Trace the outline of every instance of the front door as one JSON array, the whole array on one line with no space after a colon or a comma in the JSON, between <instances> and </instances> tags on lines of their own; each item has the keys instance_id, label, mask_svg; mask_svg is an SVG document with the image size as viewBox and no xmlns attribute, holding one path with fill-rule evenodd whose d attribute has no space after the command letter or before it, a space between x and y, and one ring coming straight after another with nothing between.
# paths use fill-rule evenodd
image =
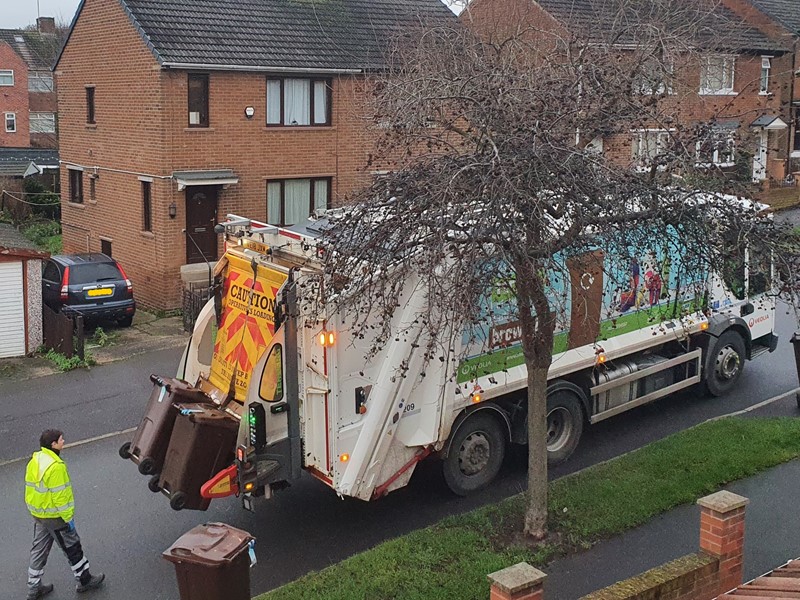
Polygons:
<instances>
[{"instance_id":1,"label":"front door","mask_svg":"<svg viewBox=\"0 0 800 600\"><path fill-rule=\"evenodd\" d=\"M217 260L217 253L218 237L214 230L217 220L218 188L214 186L205 186L201 187L186 187L186 260L188 264Z\"/></svg>"},{"instance_id":2,"label":"front door","mask_svg":"<svg viewBox=\"0 0 800 600\"><path fill-rule=\"evenodd\" d=\"M767 160L768 134L767 130L762 129L759 134L758 147L754 156L753 169L753 181L758 182L767 178Z\"/></svg>"}]
</instances>

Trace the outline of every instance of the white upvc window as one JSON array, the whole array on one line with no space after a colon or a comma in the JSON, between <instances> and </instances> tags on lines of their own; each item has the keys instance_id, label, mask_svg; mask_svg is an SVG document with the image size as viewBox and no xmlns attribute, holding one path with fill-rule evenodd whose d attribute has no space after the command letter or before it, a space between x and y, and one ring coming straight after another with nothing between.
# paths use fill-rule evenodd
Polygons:
<instances>
[{"instance_id":1,"label":"white upvc window","mask_svg":"<svg viewBox=\"0 0 800 600\"><path fill-rule=\"evenodd\" d=\"M655 160L665 152L669 145L670 138L670 134L669 130L653 129L639 130L633 133L632 148L632 156L634 164L638 170L645 170L650 168Z\"/></svg>"},{"instance_id":2,"label":"white upvc window","mask_svg":"<svg viewBox=\"0 0 800 600\"><path fill-rule=\"evenodd\" d=\"M704 57L701 63L700 94L707 95L734 95L735 57L723 55L713 55Z\"/></svg>"},{"instance_id":3,"label":"white upvc window","mask_svg":"<svg viewBox=\"0 0 800 600\"><path fill-rule=\"evenodd\" d=\"M53 79L51 73L42 72L30 72L28 79L28 90L31 92L54 92Z\"/></svg>"},{"instance_id":4,"label":"white upvc window","mask_svg":"<svg viewBox=\"0 0 800 600\"><path fill-rule=\"evenodd\" d=\"M4 70L0 69L0 86L14 86L14 70Z\"/></svg>"},{"instance_id":5,"label":"white upvc window","mask_svg":"<svg viewBox=\"0 0 800 600\"><path fill-rule=\"evenodd\" d=\"M772 56L761 56L761 66L760 85L759 94L769 94L770 74Z\"/></svg>"},{"instance_id":6,"label":"white upvc window","mask_svg":"<svg viewBox=\"0 0 800 600\"><path fill-rule=\"evenodd\" d=\"M722 167L730 167L735 165L735 130L718 127L710 127L701 140L696 141L696 159L698 167L709 167L713 166Z\"/></svg>"},{"instance_id":7,"label":"white upvc window","mask_svg":"<svg viewBox=\"0 0 800 600\"><path fill-rule=\"evenodd\" d=\"M5 115L5 131L8 133L14 133L17 131L16 118L16 113L6 112Z\"/></svg>"},{"instance_id":8,"label":"white upvc window","mask_svg":"<svg viewBox=\"0 0 800 600\"><path fill-rule=\"evenodd\" d=\"M56 132L55 115L54 113L41 112L39 113L30 113L30 134L39 133L50 134Z\"/></svg>"},{"instance_id":9,"label":"white upvc window","mask_svg":"<svg viewBox=\"0 0 800 600\"><path fill-rule=\"evenodd\" d=\"M645 95L673 94L672 82L674 69L672 61L664 59L654 59L644 61L639 68L639 72L636 76L633 83L633 89L634 93Z\"/></svg>"}]
</instances>

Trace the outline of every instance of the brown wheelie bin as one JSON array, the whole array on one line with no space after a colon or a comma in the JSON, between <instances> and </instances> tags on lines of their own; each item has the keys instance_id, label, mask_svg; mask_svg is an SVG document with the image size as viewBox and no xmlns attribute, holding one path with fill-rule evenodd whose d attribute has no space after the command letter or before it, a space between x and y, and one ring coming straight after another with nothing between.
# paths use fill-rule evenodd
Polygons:
<instances>
[{"instance_id":1,"label":"brown wheelie bin","mask_svg":"<svg viewBox=\"0 0 800 600\"><path fill-rule=\"evenodd\" d=\"M167 560L175 564L176 574L181 600L250 600L250 571L251 561L249 549L254 538L247 532L222 523L209 523L197 526L184 534L169 548L161 554Z\"/></svg>"},{"instance_id":2,"label":"brown wheelie bin","mask_svg":"<svg viewBox=\"0 0 800 600\"><path fill-rule=\"evenodd\" d=\"M178 413L170 440L159 482L159 487L170 499L170 506L176 510L186 509L207 510L211 500L202 497L199 492L202 485L221 470L231 464L234 458L235 447L239 425L239 421L221 409L211 405L196 403L175 404Z\"/></svg>"},{"instance_id":3,"label":"brown wheelie bin","mask_svg":"<svg viewBox=\"0 0 800 600\"><path fill-rule=\"evenodd\" d=\"M177 379L153 375L149 376L154 386L146 407L145 413L137 429L131 442L126 442L119 450L120 456L137 464L139 472L145 475L154 475L159 473L162 469L174 423L178 412L173 406L174 402L186 402L209 403L213 402L203 391ZM154 477L149 485L154 492L157 481Z\"/></svg>"}]
</instances>

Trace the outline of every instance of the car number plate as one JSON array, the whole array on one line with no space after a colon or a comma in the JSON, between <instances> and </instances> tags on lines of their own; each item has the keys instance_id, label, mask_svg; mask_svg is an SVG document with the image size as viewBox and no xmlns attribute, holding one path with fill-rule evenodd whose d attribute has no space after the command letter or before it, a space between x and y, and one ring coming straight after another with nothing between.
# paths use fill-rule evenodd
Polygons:
<instances>
[{"instance_id":1,"label":"car number plate","mask_svg":"<svg viewBox=\"0 0 800 600\"><path fill-rule=\"evenodd\" d=\"M97 297L110 296L114 293L112 288L102 288L100 289L91 289L87 290L87 297Z\"/></svg>"}]
</instances>

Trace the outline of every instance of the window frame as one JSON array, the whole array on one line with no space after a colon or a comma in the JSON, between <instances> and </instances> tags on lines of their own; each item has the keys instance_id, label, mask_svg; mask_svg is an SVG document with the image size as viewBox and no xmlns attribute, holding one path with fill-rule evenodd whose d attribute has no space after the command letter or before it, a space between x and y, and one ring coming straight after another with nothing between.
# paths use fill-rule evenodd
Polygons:
<instances>
[{"instance_id":1,"label":"window frame","mask_svg":"<svg viewBox=\"0 0 800 600\"><path fill-rule=\"evenodd\" d=\"M86 113L86 124L91 125L96 125L96 86L86 86L85 89Z\"/></svg>"},{"instance_id":2,"label":"window frame","mask_svg":"<svg viewBox=\"0 0 800 600\"><path fill-rule=\"evenodd\" d=\"M645 138L649 135L657 135L656 142L657 149L661 142L662 137L665 138L666 144L670 142L671 134L674 130L668 129L641 129L632 131L633 138L632 143L632 157L636 171L646 171L652 168L652 164L647 164L659 156L658 151L653 157L648 154L645 158L636 150L641 148L643 138ZM660 170L664 169L665 165L660 165L656 168Z\"/></svg>"},{"instance_id":3,"label":"window frame","mask_svg":"<svg viewBox=\"0 0 800 600\"><path fill-rule=\"evenodd\" d=\"M730 167L735 166L736 154L736 147L735 130L717 127L709 129L709 142L715 145L711 155L711 161L703 161L701 155L703 141L699 140L696 143L696 159L695 166L708 168L713 167ZM719 160L724 151L724 156L727 160ZM718 135L718 139L713 138ZM724 150L721 148L724 144Z\"/></svg>"},{"instance_id":4,"label":"window frame","mask_svg":"<svg viewBox=\"0 0 800 600\"><path fill-rule=\"evenodd\" d=\"M0 69L0 87L13 87L15 84L15 74L13 69ZM4 78L10 77L10 83L3 83Z\"/></svg>"},{"instance_id":5,"label":"window frame","mask_svg":"<svg viewBox=\"0 0 800 600\"><path fill-rule=\"evenodd\" d=\"M769 91L772 62L773 55L761 55L761 69L759 85L759 95L769 95L772 93Z\"/></svg>"},{"instance_id":6,"label":"window frame","mask_svg":"<svg viewBox=\"0 0 800 600\"><path fill-rule=\"evenodd\" d=\"M736 95L735 88L736 60L736 56L720 54L702 56L700 68L700 84L699 95ZM720 80L721 85L725 83L726 75L729 75L730 83L730 87L721 87L717 89L713 88L708 85L711 81L710 70L714 60L722 60L722 70Z\"/></svg>"},{"instance_id":7,"label":"window frame","mask_svg":"<svg viewBox=\"0 0 800 600\"><path fill-rule=\"evenodd\" d=\"M31 112L29 115L29 128L31 134L56 134L56 122L55 113L51 112ZM52 122L52 130L44 130L34 131L34 122L43 120L41 116L49 116L49 119L45 119L48 123Z\"/></svg>"},{"instance_id":8,"label":"window frame","mask_svg":"<svg viewBox=\"0 0 800 600\"><path fill-rule=\"evenodd\" d=\"M210 75L207 73L187 73L187 122L189 128L210 128ZM203 105L199 111L193 111L192 109L197 98L193 98L193 92L192 81L197 81L202 82L202 98L199 99ZM191 115L198 112L198 122L193 124Z\"/></svg>"},{"instance_id":9,"label":"window frame","mask_svg":"<svg viewBox=\"0 0 800 600\"><path fill-rule=\"evenodd\" d=\"M274 128L279 127L305 128L312 127L332 127L332 116L333 86L332 79L328 77L295 77L273 76L267 75L265 82L265 121L266 127ZM297 80L308 81L310 86L309 101L309 124L285 124L285 80ZM280 122L274 123L269 121L269 81L279 81L279 86L280 108L279 107ZM315 95L314 90L316 82L325 84L326 98L326 102L325 121L321 123L314 122L315 106Z\"/></svg>"},{"instance_id":10,"label":"window frame","mask_svg":"<svg viewBox=\"0 0 800 600\"><path fill-rule=\"evenodd\" d=\"M674 61L660 58L656 60L645 61L642 65L642 69L633 82L633 89L634 93L645 96L660 95L674 95L673 81L674 77Z\"/></svg>"},{"instance_id":11,"label":"window frame","mask_svg":"<svg viewBox=\"0 0 800 600\"><path fill-rule=\"evenodd\" d=\"M4 112L4 129L6 133L17 133L18 130L17 125L17 118L15 112ZM8 127L11 122L12 126Z\"/></svg>"},{"instance_id":12,"label":"window frame","mask_svg":"<svg viewBox=\"0 0 800 600\"><path fill-rule=\"evenodd\" d=\"M142 231L147 232L152 232L152 180L140 178L142 203Z\"/></svg>"},{"instance_id":13,"label":"window frame","mask_svg":"<svg viewBox=\"0 0 800 600\"><path fill-rule=\"evenodd\" d=\"M84 204L83 189L83 169L73 168L68 168L69 198L69 202L75 204Z\"/></svg>"},{"instance_id":14,"label":"window frame","mask_svg":"<svg viewBox=\"0 0 800 600\"><path fill-rule=\"evenodd\" d=\"M35 93L52 93L54 90L54 80L52 75L53 74L33 71L28 74L28 91ZM49 85L45 84L39 88L33 85L33 81L44 82L49 82Z\"/></svg>"},{"instance_id":15,"label":"window frame","mask_svg":"<svg viewBox=\"0 0 800 600\"><path fill-rule=\"evenodd\" d=\"M331 204L332 186L332 177L328 176L322 177L304 177L296 178L268 179L266 182L265 209L266 217L265 219L266 223L279 227L287 227L285 218L286 214L286 187L285 183L289 181L309 181L310 185L309 204L309 216L313 214L315 202L315 183L322 181L327 182L327 197L326 208L330 208ZM281 187L280 192L280 204L281 210L280 219L280 223L274 223L270 222L269 206L269 190L270 184L279 183Z\"/></svg>"}]
</instances>

